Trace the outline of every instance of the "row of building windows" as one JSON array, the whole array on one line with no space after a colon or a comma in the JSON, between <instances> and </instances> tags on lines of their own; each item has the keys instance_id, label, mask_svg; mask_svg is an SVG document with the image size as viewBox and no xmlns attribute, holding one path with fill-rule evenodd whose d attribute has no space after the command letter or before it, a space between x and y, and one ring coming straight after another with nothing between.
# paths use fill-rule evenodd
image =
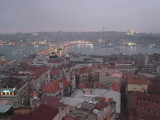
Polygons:
<instances>
[{"instance_id":1,"label":"row of building windows","mask_svg":"<svg viewBox=\"0 0 160 120\"><path fill-rule=\"evenodd\" d=\"M2 96L6 95L4 96L8 95L11 96L9 95L13 96L16 94L13 92L1 92L0 95Z\"/></svg>"},{"instance_id":2,"label":"row of building windows","mask_svg":"<svg viewBox=\"0 0 160 120\"><path fill-rule=\"evenodd\" d=\"M153 100L149 99L148 99L137 96L137 99L140 100L146 101L154 103L159 103L160 101L156 101L152 99Z\"/></svg>"}]
</instances>

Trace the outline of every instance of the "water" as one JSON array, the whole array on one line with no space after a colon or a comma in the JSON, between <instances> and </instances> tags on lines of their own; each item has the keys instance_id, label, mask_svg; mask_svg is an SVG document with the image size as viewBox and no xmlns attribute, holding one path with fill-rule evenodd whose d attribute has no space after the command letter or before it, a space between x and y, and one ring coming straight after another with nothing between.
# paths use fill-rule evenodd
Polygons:
<instances>
[{"instance_id":1,"label":"water","mask_svg":"<svg viewBox=\"0 0 160 120\"><path fill-rule=\"evenodd\" d=\"M28 56L31 54L32 54L44 49L46 46L43 46L35 47L31 45L27 45L29 46L6 46L0 47L0 54L3 55L4 55L5 59L8 60L18 60Z\"/></svg>"},{"instance_id":2,"label":"water","mask_svg":"<svg viewBox=\"0 0 160 120\"><path fill-rule=\"evenodd\" d=\"M143 46L139 47L134 46L130 46L114 47L102 47L87 45L82 45L78 44L80 45L73 45L66 48L65 49L60 51L59 55L65 55L69 53L81 54L86 55L104 55L117 54L121 53L130 55L134 54L138 54L139 53L144 54L149 53L147 54L159 53L160 55L160 48L151 48ZM5 56L6 60L16 60L24 58L25 56L29 56L29 55L37 52L46 48L48 46L43 46L35 47L31 45L32 46L23 46L25 47L19 46L5 46L0 48L0 54L3 54ZM13 54L13 51L17 51L18 50L22 50L23 52L17 54Z\"/></svg>"},{"instance_id":3,"label":"water","mask_svg":"<svg viewBox=\"0 0 160 120\"><path fill-rule=\"evenodd\" d=\"M100 47L96 46L82 45L72 45L74 46L70 46L68 49L68 52L79 54L80 53L86 55L103 55L118 54L122 53L126 55L131 55L140 53L143 54L147 54L145 53L149 54L158 53L160 54L160 48L152 48L144 46L137 47L135 46L129 46L113 47Z\"/></svg>"}]
</instances>

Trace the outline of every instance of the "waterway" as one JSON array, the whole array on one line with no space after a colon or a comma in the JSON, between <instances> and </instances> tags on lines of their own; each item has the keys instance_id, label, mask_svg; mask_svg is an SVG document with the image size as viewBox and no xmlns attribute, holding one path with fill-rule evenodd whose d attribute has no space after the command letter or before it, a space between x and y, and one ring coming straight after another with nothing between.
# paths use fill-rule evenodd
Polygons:
<instances>
[{"instance_id":1,"label":"waterway","mask_svg":"<svg viewBox=\"0 0 160 120\"><path fill-rule=\"evenodd\" d=\"M35 53L42 50L46 48L46 46L42 46L34 47L33 45L23 46L14 46L9 45L1 47L0 48L0 55L3 55L4 56L6 60L18 60L28 56L31 54Z\"/></svg>"},{"instance_id":2,"label":"waterway","mask_svg":"<svg viewBox=\"0 0 160 120\"><path fill-rule=\"evenodd\" d=\"M72 45L74 46L70 46L67 51L69 54L69 52L78 54L91 55L103 55L118 54L123 53L125 55L131 55L140 53L143 54L147 54L145 53L149 54L158 53L160 54L160 48L152 48L145 46L123 46L117 47L119 46L115 47L103 47L88 45Z\"/></svg>"},{"instance_id":3,"label":"waterway","mask_svg":"<svg viewBox=\"0 0 160 120\"><path fill-rule=\"evenodd\" d=\"M160 48L152 48L144 46L136 47L138 46L129 46L111 47L107 47L94 46L90 44L91 45L78 44L74 44L76 45L72 45L68 47L67 47L59 52L59 55L65 55L69 53L79 54L88 55L103 55L118 54L122 53L126 55L126 54L129 55L141 53L142 54L148 54L159 53L160 55ZM25 57L30 55L31 54L35 53L44 49L48 47L47 46L43 46L35 47L31 45L29 46L4 46L0 48L0 54L4 55L7 61L8 60L16 60L21 59ZM16 52L17 51L19 52Z\"/></svg>"}]
</instances>

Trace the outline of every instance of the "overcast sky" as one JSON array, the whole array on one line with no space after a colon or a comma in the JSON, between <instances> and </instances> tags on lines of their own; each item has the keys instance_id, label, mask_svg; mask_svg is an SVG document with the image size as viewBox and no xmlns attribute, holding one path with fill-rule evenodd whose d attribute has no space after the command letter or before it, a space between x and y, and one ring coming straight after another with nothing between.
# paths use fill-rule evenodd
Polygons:
<instances>
[{"instance_id":1,"label":"overcast sky","mask_svg":"<svg viewBox=\"0 0 160 120\"><path fill-rule=\"evenodd\" d=\"M156 33L160 33L160 0L0 0L0 33L26 32L30 32L63 31L102 31L103 26L106 31L127 31L128 29L132 29L138 32L145 32L149 33L151 32Z\"/></svg>"}]
</instances>

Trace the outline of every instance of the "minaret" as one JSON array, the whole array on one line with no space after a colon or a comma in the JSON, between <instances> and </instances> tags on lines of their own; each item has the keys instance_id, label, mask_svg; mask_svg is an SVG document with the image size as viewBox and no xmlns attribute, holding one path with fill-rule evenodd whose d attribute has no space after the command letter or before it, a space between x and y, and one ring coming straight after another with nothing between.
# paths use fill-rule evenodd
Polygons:
<instances>
[{"instance_id":1,"label":"minaret","mask_svg":"<svg viewBox=\"0 0 160 120\"><path fill-rule=\"evenodd\" d=\"M65 64L63 69L64 75L67 81L70 82L71 82L72 90L74 90L76 85L75 82L75 72L73 68L72 70L72 67L70 65L70 57L71 56L67 55L65 57Z\"/></svg>"},{"instance_id":2,"label":"minaret","mask_svg":"<svg viewBox=\"0 0 160 120\"><path fill-rule=\"evenodd\" d=\"M63 69L64 75L65 76L67 81L70 82L70 59L69 55L66 55L65 58L65 64Z\"/></svg>"}]
</instances>

